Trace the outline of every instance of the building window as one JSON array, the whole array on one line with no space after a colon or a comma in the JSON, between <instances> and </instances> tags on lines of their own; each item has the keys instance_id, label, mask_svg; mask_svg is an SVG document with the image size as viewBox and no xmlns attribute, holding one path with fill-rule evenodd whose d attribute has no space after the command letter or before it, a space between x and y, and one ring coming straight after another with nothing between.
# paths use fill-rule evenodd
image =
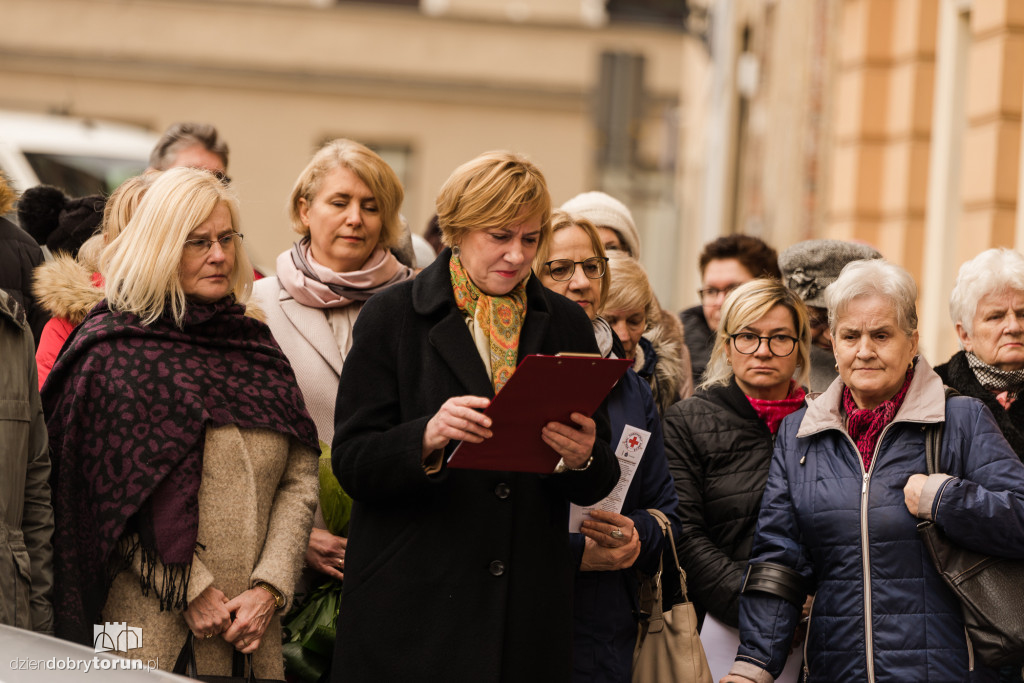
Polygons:
<instances>
[{"instance_id":1,"label":"building window","mask_svg":"<svg viewBox=\"0 0 1024 683\"><path fill-rule=\"evenodd\" d=\"M607 5L608 18L612 22L652 22L684 30L688 11L688 2L684 0L608 0Z\"/></svg>"}]
</instances>

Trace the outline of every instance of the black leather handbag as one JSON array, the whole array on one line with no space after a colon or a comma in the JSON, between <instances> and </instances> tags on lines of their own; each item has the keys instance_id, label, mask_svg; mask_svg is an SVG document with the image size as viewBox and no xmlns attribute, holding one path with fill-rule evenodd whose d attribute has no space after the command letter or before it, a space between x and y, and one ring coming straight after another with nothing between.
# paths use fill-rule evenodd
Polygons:
<instances>
[{"instance_id":1,"label":"black leather handbag","mask_svg":"<svg viewBox=\"0 0 1024 683\"><path fill-rule=\"evenodd\" d=\"M940 575L960 601L966 629L977 661L989 667L1000 667L1024 662L1024 562L985 555L968 550L949 541L937 525L930 521L922 521L917 525L918 531ZM931 427L926 435L926 458L928 474L940 472L939 461L944 426L940 423Z\"/></svg>"},{"instance_id":2,"label":"black leather handbag","mask_svg":"<svg viewBox=\"0 0 1024 683\"><path fill-rule=\"evenodd\" d=\"M184 644L179 654L172 672L190 679L212 683L279 683L272 679L261 679L255 677L251 654L242 654L236 650L232 653L232 676L206 675L199 675L197 671L195 653L194 634L189 630Z\"/></svg>"}]
</instances>

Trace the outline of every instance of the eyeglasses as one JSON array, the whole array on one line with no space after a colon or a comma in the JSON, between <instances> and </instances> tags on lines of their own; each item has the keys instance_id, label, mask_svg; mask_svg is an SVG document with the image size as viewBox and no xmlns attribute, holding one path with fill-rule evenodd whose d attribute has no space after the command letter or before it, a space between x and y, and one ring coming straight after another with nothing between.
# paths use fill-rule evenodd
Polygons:
<instances>
[{"instance_id":1,"label":"eyeglasses","mask_svg":"<svg viewBox=\"0 0 1024 683\"><path fill-rule=\"evenodd\" d=\"M707 300L713 300L718 298L719 296L726 297L738 287L739 287L741 283L730 285L722 289L711 287L697 290L702 301Z\"/></svg>"},{"instance_id":2,"label":"eyeglasses","mask_svg":"<svg viewBox=\"0 0 1024 683\"><path fill-rule=\"evenodd\" d=\"M184 243L186 251L192 255L205 255L211 250L214 243L219 244L222 250L226 252L235 248L235 237L240 241L244 238L243 234L235 232L229 232L216 239L212 240L203 238L187 240Z\"/></svg>"},{"instance_id":3,"label":"eyeglasses","mask_svg":"<svg viewBox=\"0 0 1024 683\"><path fill-rule=\"evenodd\" d=\"M568 281L573 277L577 265L581 265L585 276L589 279L599 279L605 275L608 258L594 256L581 261L574 261L570 259L555 259L542 264L548 268L548 273L554 281Z\"/></svg>"},{"instance_id":4,"label":"eyeglasses","mask_svg":"<svg viewBox=\"0 0 1024 683\"><path fill-rule=\"evenodd\" d=\"M755 354L761 346L762 341L767 341L769 350L772 355L779 357L785 357L791 354L796 347L797 339L788 335L779 334L770 336L761 336L746 332L730 335L734 347L737 352L747 355Z\"/></svg>"}]
</instances>

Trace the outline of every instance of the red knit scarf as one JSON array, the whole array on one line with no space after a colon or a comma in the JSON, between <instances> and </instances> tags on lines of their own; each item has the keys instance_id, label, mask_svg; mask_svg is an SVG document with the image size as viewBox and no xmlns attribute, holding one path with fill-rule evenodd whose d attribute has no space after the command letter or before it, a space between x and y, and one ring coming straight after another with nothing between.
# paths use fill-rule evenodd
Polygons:
<instances>
[{"instance_id":1,"label":"red knit scarf","mask_svg":"<svg viewBox=\"0 0 1024 683\"><path fill-rule=\"evenodd\" d=\"M893 419L904 401L913 377L913 367L907 373L904 383L895 395L872 410L858 408L848 387L844 387L842 395L842 406L847 415L847 431L856 444L861 456L865 472L869 471L876 444L883 430Z\"/></svg>"},{"instance_id":2,"label":"red knit scarf","mask_svg":"<svg viewBox=\"0 0 1024 683\"><path fill-rule=\"evenodd\" d=\"M772 400L758 399L748 396L746 397L759 417L765 422L772 434L776 434L783 419L797 410L804 404L805 396L805 391L791 380L789 393L786 398L779 400Z\"/></svg>"}]
</instances>

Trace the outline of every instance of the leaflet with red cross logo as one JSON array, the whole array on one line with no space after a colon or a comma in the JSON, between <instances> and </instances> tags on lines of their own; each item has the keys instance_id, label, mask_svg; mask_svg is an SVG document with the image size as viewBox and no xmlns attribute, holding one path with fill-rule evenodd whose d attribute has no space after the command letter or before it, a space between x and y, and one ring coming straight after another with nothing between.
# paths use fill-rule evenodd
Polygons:
<instances>
[{"instance_id":1,"label":"leaflet with red cross logo","mask_svg":"<svg viewBox=\"0 0 1024 683\"><path fill-rule=\"evenodd\" d=\"M579 533L582 521L589 517L589 509L598 509L621 514L624 499L648 444L651 434L647 431L627 424L623 430L615 453L620 465L620 477L618 483L609 495L594 505L582 507L572 504L570 508L569 532Z\"/></svg>"}]
</instances>

